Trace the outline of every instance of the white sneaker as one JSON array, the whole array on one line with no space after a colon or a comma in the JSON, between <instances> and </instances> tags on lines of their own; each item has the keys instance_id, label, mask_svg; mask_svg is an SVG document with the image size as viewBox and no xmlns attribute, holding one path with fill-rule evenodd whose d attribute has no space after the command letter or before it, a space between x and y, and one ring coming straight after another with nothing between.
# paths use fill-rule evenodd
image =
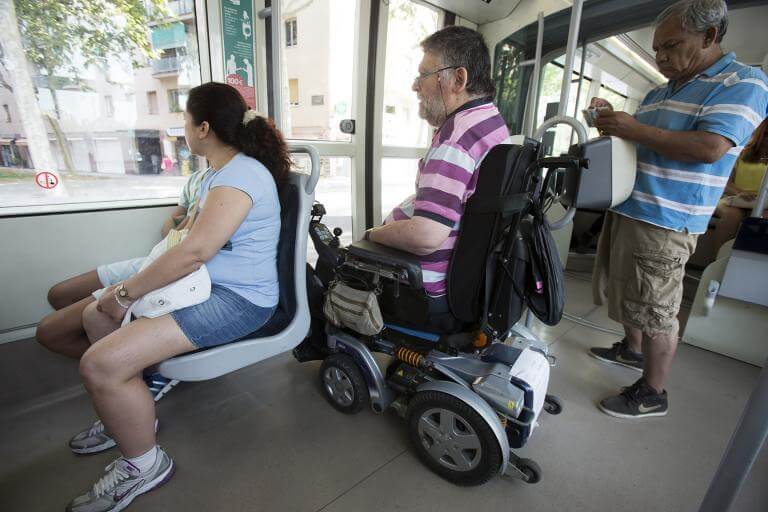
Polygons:
<instances>
[{"instance_id":1,"label":"white sneaker","mask_svg":"<svg viewBox=\"0 0 768 512\"><path fill-rule=\"evenodd\" d=\"M124 458L120 457L105 468L105 473L94 485L90 491L74 499L66 508L66 512L116 512L124 509L138 496L162 485L170 479L175 469L172 459L166 454L162 448L158 447L157 460L151 469L142 473L137 468Z\"/></svg>"},{"instance_id":2,"label":"white sneaker","mask_svg":"<svg viewBox=\"0 0 768 512\"><path fill-rule=\"evenodd\" d=\"M88 428L80 432L71 438L68 444L71 450L77 454L92 454L101 452L111 448L117 444L107 431L103 423L99 419ZM155 425L155 432L157 432L159 423L156 418Z\"/></svg>"}]
</instances>

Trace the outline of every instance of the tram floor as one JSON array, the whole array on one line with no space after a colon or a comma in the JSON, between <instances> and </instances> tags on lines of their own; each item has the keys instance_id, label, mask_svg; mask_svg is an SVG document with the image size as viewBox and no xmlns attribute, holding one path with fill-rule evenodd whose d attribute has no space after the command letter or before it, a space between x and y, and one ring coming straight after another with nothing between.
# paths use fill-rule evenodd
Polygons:
<instances>
[{"instance_id":1,"label":"tram floor","mask_svg":"<svg viewBox=\"0 0 768 512\"><path fill-rule=\"evenodd\" d=\"M670 411L667 417L634 421L614 419L599 412L596 402L640 377L635 371L603 364L587 356L589 346L608 346L619 338L565 320L555 328L537 328L559 360L551 375L550 391L563 399L566 408L561 416L542 415L541 424L519 454L537 460L543 469L542 482L532 485L499 476L481 487L463 488L448 484L420 464L410 448L405 423L391 411L379 416L367 411L351 417L337 412L322 399L317 383L318 363L297 364L288 353L212 381L180 384L158 404L159 441L174 459L178 469L170 483L137 499L128 510L145 511L441 511L486 510L624 512L696 511L759 373L759 368L687 345L680 346L669 383ZM115 449L93 456L74 456L66 447L68 437L95 419L87 396L80 387L17 404L4 400L0 414L0 510L6 512L61 511L72 497L88 489L117 453ZM768 450L764 447L732 510L742 512L768 510ZM602 310L591 306L588 282L568 277L568 312L608 327L615 327ZM32 375L40 370L35 361L12 356L13 343L0 346L0 378L5 388L7 375Z\"/></svg>"}]
</instances>

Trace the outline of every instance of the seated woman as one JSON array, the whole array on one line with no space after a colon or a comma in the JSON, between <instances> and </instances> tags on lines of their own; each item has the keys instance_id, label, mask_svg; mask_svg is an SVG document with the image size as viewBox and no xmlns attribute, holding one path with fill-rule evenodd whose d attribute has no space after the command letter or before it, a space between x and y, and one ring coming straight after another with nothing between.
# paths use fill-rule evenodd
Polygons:
<instances>
[{"instance_id":1,"label":"seated woman","mask_svg":"<svg viewBox=\"0 0 768 512\"><path fill-rule=\"evenodd\" d=\"M277 248L280 229L280 206L277 192L291 165L283 138L270 121L249 110L240 94L230 86L218 83L208 83L190 90L185 115L185 137L191 151L207 158L211 168L201 186L200 211L188 236L179 244L167 251L145 269L119 285L107 289L97 303L90 304L84 311L83 323L92 345L80 360L80 372L100 418L122 453L90 490L70 503L66 510L76 512L98 512L123 509L137 496L160 485L169 479L174 469L173 460L156 444L154 402L140 375L142 369L180 354L235 341L259 329L270 319L278 303ZM139 318L120 328L120 323L130 303L145 294L175 281L199 268L205 262L212 281L211 297L205 302L156 318Z\"/></svg>"},{"instance_id":2,"label":"seated woman","mask_svg":"<svg viewBox=\"0 0 768 512\"><path fill-rule=\"evenodd\" d=\"M768 118L765 118L755 131L736 163L725 189L723 197L717 207L715 214L718 219L714 233L714 244L717 251L726 242L736 236L741 222L751 211L768 164L765 160L768 156ZM764 218L767 212L763 212Z\"/></svg>"},{"instance_id":3,"label":"seated woman","mask_svg":"<svg viewBox=\"0 0 768 512\"><path fill-rule=\"evenodd\" d=\"M90 345L82 325L82 313L86 306L95 300L99 294L98 290L112 286L126 280L138 271L145 258L141 257L124 260L98 266L97 268L55 284L48 292L48 301L55 311L41 320L36 331L36 338L39 343L51 351L79 360ZM183 229L188 221L193 210L196 206L199 186L205 171L201 169L192 174L183 188L180 197L179 204L165 221L161 229L161 234L164 238L172 228Z\"/></svg>"}]
</instances>

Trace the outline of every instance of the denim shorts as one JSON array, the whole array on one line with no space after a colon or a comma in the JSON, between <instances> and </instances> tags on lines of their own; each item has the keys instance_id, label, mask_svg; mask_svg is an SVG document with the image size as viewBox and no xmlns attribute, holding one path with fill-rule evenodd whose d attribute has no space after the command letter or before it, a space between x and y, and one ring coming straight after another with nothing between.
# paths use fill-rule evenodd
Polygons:
<instances>
[{"instance_id":1,"label":"denim shorts","mask_svg":"<svg viewBox=\"0 0 768 512\"><path fill-rule=\"evenodd\" d=\"M191 342L199 349L208 348L236 341L258 330L270 319L277 306L267 307L259 307L228 288L213 283L210 296L208 300L200 304L175 311L170 314L180 328Z\"/></svg>"}]
</instances>

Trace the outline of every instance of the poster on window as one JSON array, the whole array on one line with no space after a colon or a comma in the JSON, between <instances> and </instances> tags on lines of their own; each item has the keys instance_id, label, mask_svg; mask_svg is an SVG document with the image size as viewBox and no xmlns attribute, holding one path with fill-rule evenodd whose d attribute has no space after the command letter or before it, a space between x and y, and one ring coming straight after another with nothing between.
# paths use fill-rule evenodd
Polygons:
<instances>
[{"instance_id":1,"label":"poster on window","mask_svg":"<svg viewBox=\"0 0 768 512\"><path fill-rule=\"evenodd\" d=\"M256 108L256 100L253 56L254 54L252 0L221 0L222 15L223 43L225 63L225 82L234 87L241 93L249 107Z\"/></svg>"}]
</instances>

